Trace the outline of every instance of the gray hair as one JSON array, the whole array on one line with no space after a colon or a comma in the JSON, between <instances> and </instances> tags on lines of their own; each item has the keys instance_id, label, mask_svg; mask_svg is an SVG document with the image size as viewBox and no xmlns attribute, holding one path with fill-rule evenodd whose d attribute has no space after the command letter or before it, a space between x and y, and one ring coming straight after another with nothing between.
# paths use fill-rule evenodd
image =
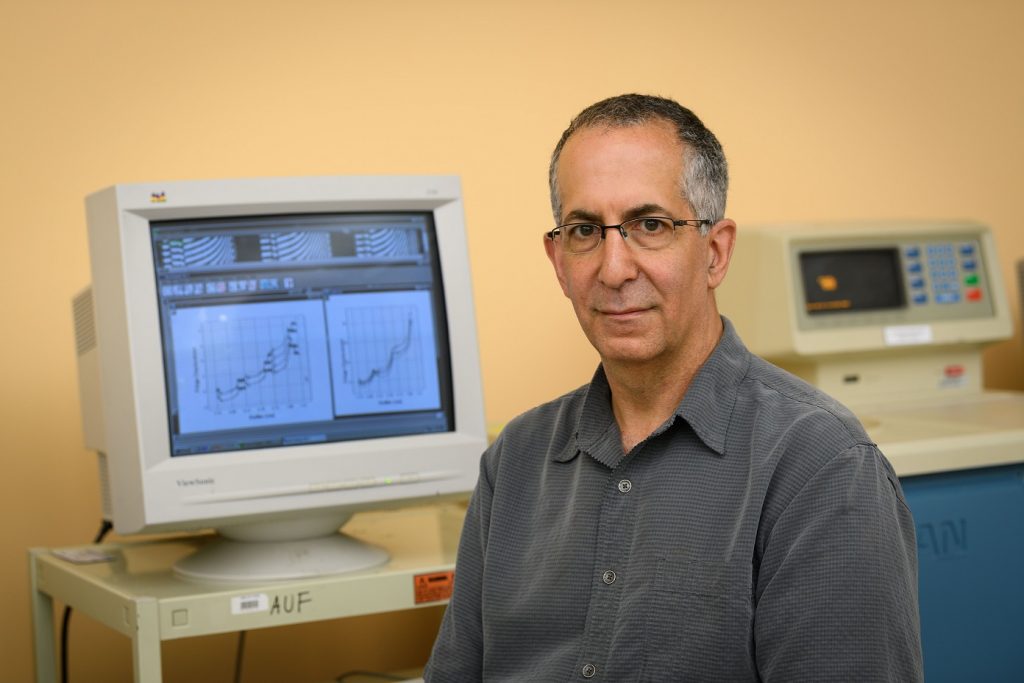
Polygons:
<instances>
[{"instance_id":1,"label":"gray hair","mask_svg":"<svg viewBox=\"0 0 1024 683\"><path fill-rule=\"evenodd\" d=\"M573 134L582 129L603 126L613 128L640 125L661 119L672 125L683 148L683 173L680 181L682 197L688 202L696 218L712 220L712 224L724 219L728 183L728 167L721 145L714 135L693 112L670 99L649 95L625 94L600 101L588 107L578 114L563 133L553 152L549 168L549 182L552 208L556 223L560 222L562 211L557 182L557 167L564 145ZM701 228L701 234L706 234L710 227L706 225Z\"/></svg>"}]
</instances>

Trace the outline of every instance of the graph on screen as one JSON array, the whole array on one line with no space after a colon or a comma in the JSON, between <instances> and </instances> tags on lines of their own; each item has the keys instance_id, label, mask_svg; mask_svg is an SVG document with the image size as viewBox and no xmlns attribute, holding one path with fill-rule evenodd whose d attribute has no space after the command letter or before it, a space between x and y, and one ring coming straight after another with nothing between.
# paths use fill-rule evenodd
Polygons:
<instances>
[{"instance_id":1,"label":"graph on screen","mask_svg":"<svg viewBox=\"0 0 1024 683\"><path fill-rule=\"evenodd\" d=\"M346 311L347 328L352 331L349 339L339 340L346 382L350 385L358 398L373 398L421 394L424 387L424 367L416 321L416 308L390 307L385 309L354 308Z\"/></svg>"},{"instance_id":2,"label":"graph on screen","mask_svg":"<svg viewBox=\"0 0 1024 683\"><path fill-rule=\"evenodd\" d=\"M335 412L339 415L439 408L440 402L435 340L432 323L429 293L422 290L365 294L350 294L333 297L328 301L328 317L333 360Z\"/></svg>"},{"instance_id":3,"label":"graph on screen","mask_svg":"<svg viewBox=\"0 0 1024 683\"><path fill-rule=\"evenodd\" d=\"M312 399L312 391L304 316L246 318L228 321L208 321L202 325L201 334L206 361L207 381L207 408L212 411L267 409L307 405Z\"/></svg>"},{"instance_id":4,"label":"graph on screen","mask_svg":"<svg viewBox=\"0 0 1024 683\"><path fill-rule=\"evenodd\" d=\"M294 301L187 308L178 310L172 319L175 340L181 432L259 424L280 424L324 418L331 415L322 302Z\"/></svg>"}]
</instances>

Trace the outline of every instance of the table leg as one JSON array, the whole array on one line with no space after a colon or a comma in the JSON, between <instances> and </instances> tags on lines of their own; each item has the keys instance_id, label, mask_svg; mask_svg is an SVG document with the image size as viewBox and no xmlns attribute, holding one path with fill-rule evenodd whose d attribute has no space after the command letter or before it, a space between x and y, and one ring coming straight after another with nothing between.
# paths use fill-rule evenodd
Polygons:
<instances>
[{"instance_id":1,"label":"table leg","mask_svg":"<svg viewBox=\"0 0 1024 683\"><path fill-rule=\"evenodd\" d=\"M36 683L57 683L55 635L55 627L53 599L47 594L39 590L38 579L38 569L36 561L37 554L42 551L32 549L29 555L29 570L31 585L31 607L34 637L34 644L36 675Z\"/></svg>"},{"instance_id":2,"label":"table leg","mask_svg":"<svg viewBox=\"0 0 1024 683\"><path fill-rule=\"evenodd\" d=\"M136 683L160 683L162 679L161 658L161 644L158 606L156 600L149 598L135 601L135 632L132 638L134 673L134 679Z\"/></svg>"}]
</instances>

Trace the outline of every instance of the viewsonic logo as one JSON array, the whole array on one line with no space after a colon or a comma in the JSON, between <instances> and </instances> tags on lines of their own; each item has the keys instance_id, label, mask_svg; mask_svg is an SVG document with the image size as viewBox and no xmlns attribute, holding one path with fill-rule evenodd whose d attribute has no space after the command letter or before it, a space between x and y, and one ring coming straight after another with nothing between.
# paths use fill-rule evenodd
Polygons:
<instances>
[{"instance_id":1,"label":"viewsonic logo","mask_svg":"<svg viewBox=\"0 0 1024 683\"><path fill-rule=\"evenodd\" d=\"M207 486L215 484L215 479L211 477L207 478L183 479L178 479L176 483L178 487L182 488L194 486Z\"/></svg>"},{"instance_id":2,"label":"viewsonic logo","mask_svg":"<svg viewBox=\"0 0 1024 683\"><path fill-rule=\"evenodd\" d=\"M150 203L166 203L166 192L152 192L150 198Z\"/></svg>"}]
</instances>

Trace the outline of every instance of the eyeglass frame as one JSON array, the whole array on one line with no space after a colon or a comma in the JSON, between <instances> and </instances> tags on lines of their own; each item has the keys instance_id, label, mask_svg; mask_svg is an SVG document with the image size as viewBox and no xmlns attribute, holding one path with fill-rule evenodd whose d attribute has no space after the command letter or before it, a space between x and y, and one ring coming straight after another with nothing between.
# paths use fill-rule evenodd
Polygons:
<instances>
[{"instance_id":1,"label":"eyeglass frame","mask_svg":"<svg viewBox=\"0 0 1024 683\"><path fill-rule=\"evenodd\" d=\"M600 240L592 249L576 252L566 251L573 254L584 254L596 251L605 240L607 230L617 230L624 241L628 241L628 232L622 227L626 224L648 219L659 219L669 221L673 227L673 236L677 227L691 226L699 229L706 225L714 225L713 221L709 219L688 219L676 220L666 216L641 216L624 221L617 225L604 225L584 221L562 224L545 233L545 237L553 242L560 236L563 230L570 227L586 225L598 228L601 232ZM638 249L656 250L664 247L645 247L637 245Z\"/></svg>"}]
</instances>

